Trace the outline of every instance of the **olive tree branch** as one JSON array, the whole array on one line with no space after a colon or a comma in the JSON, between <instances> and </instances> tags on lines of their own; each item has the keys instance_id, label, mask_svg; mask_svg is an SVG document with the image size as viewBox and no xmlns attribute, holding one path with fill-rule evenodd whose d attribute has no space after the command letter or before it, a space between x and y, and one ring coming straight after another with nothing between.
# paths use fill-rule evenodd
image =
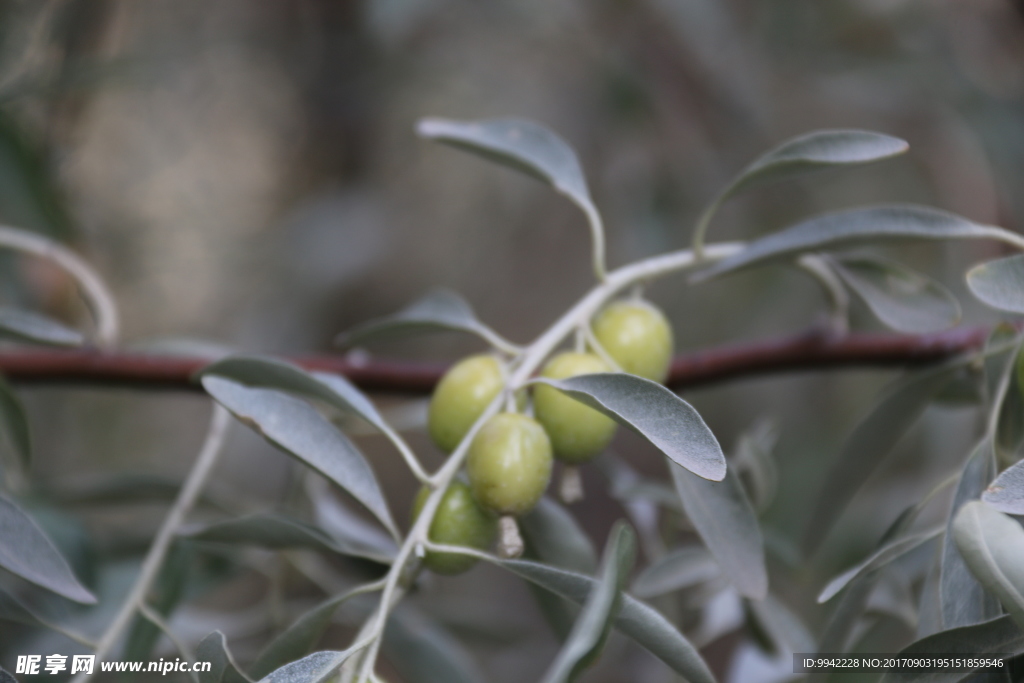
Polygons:
<instances>
[{"instance_id":1,"label":"olive tree branch","mask_svg":"<svg viewBox=\"0 0 1024 683\"><path fill-rule=\"evenodd\" d=\"M140 611L152 584L156 579L168 551L188 513L199 496L223 448L232 421L229 412L219 405L215 405L209 429L201 450L173 506L164 520L144 560L138 576L128 596L100 639L95 650L96 659L102 659L109 654L136 613ZM91 677L87 674L81 673L73 679L71 683L83 683Z\"/></svg>"},{"instance_id":2,"label":"olive tree branch","mask_svg":"<svg viewBox=\"0 0 1024 683\"><path fill-rule=\"evenodd\" d=\"M989 332L987 327L971 326L930 334L850 333L841 336L817 327L795 334L740 343L720 345L675 356L666 384L677 391L745 377L772 373L864 367L903 367L938 362L982 347ZM0 374L20 386L49 385L76 385L94 387L128 387L144 390L203 391L193 376L211 361L203 358L121 352L105 352L92 349L77 350L14 348L0 351ZM430 393L447 368L446 364L386 359L352 361L348 356L306 355L287 359L306 369L342 374L366 392L421 395Z\"/></svg>"}]
</instances>

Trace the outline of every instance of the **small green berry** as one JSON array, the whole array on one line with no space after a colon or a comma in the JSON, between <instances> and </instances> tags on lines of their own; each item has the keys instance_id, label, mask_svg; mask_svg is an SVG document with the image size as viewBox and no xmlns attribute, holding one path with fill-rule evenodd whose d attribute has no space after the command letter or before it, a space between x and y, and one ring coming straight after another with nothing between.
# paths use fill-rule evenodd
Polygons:
<instances>
[{"instance_id":1,"label":"small green berry","mask_svg":"<svg viewBox=\"0 0 1024 683\"><path fill-rule=\"evenodd\" d=\"M595 338L611 358L626 372L663 383L667 377L674 346L673 334L670 324L661 311L646 301L621 300L612 303L603 309L592 321L592 327Z\"/></svg>"},{"instance_id":2,"label":"small green berry","mask_svg":"<svg viewBox=\"0 0 1024 683\"><path fill-rule=\"evenodd\" d=\"M541 384L534 387L534 414L545 430L551 440L554 456L560 460L574 464L586 462L605 449L614 435L617 425L612 419L551 387ZM566 352L553 357L540 373L542 377L553 379L563 379L585 374L610 372L611 368L599 357L593 354Z\"/></svg>"},{"instance_id":3,"label":"small green berry","mask_svg":"<svg viewBox=\"0 0 1024 683\"><path fill-rule=\"evenodd\" d=\"M428 412L428 431L435 444L445 452L453 452L475 422L503 388L505 379L501 362L496 357L489 355L475 355L461 361L448 370L437 386L431 399Z\"/></svg>"},{"instance_id":4,"label":"small green berry","mask_svg":"<svg viewBox=\"0 0 1024 683\"><path fill-rule=\"evenodd\" d=\"M444 494L430 526L429 537L431 541L440 544L464 546L485 551L493 542L497 529L497 519L480 508L474 499L469 486L459 481L453 481ZM424 565L435 573L446 575L454 575L466 571L476 563L477 559L470 556L451 553L428 552L424 559ZM417 520L431 492L430 487L425 486L417 493L412 512L412 521Z\"/></svg>"},{"instance_id":5,"label":"small green berry","mask_svg":"<svg viewBox=\"0 0 1024 683\"><path fill-rule=\"evenodd\" d=\"M489 419L476 435L471 445L467 461L467 471L473 494L482 507L500 515L520 515L531 509L543 494L550 480L552 465L552 452L551 443L542 426L530 417L516 413L502 413Z\"/></svg>"}]
</instances>

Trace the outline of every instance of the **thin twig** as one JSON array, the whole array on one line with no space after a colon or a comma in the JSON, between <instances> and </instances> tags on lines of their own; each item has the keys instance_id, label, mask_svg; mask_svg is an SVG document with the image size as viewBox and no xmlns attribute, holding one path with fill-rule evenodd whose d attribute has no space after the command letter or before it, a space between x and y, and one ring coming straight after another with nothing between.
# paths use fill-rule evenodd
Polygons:
<instances>
[{"instance_id":1,"label":"thin twig","mask_svg":"<svg viewBox=\"0 0 1024 683\"><path fill-rule=\"evenodd\" d=\"M205 441L188 477L183 486L174 505L167 515L145 559L131 591L98 643L95 653L98 660L105 658L121 638L124 631L144 601L163 564L164 559L182 524L201 492L218 458L226 439L231 421L230 415L222 406L216 405ZM71 683L83 683L91 677L87 674L81 673L73 679Z\"/></svg>"}]
</instances>

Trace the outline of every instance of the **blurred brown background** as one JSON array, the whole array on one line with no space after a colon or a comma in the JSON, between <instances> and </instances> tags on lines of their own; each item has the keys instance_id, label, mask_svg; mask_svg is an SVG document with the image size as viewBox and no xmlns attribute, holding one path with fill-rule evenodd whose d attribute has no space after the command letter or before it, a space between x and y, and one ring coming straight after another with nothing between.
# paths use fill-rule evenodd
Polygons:
<instances>
[{"instance_id":1,"label":"blurred brown background","mask_svg":"<svg viewBox=\"0 0 1024 683\"><path fill-rule=\"evenodd\" d=\"M687 245L693 220L718 189L753 157L789 136L828 126L873 129L908 139L910 154L884 164L770 186L729 202L714 225L711 238L752 238L820 210L887 201L921 202L1019 231L1024 210L1024 13L1010 0L633 0L298 0L287 2L163 0L0 1L0 221L65 238L87 254L108 280L123 307L126 344L165 336L203 338L255 352L329 352L332 335L355 323L395 310L435 284L458 289L488 323L513 340L528 342L585 292L592 282L585 220L571 204L534 181L414 137L418 117L531 117L559 132L577 149L606 222L611 266ZM34 388L26 392L36 433L38 481L59 488L111 470L181 475L201 438L208 410L200 397ZM890 372L866 371L759 379L688 394L726 446L760 415L774 417L783 433L778 453L784 482L764 526L783 546L798 538L825 466ZM771 267L692 289L679 277L656 284L649 294L671 314L681 350L803 329L817 320L825 302L815 284L798 273ZM776 587L815 624L825 612L809 605L824 576L860 555L902 504L951 472L975 437L973 419L967 411L936 407L902 446L896 465L862 494L844 521L856 542L832 549ZM467 604L466 620L500 613L523 632L480 659L494 681L524 680L540 674L555 647L517 581L481 568L462 581L438 581L448 606ZM280 502L289 479L286 459L239 428L219 484L256 509ZM958 243L886 250L941 280L961 296L967 323L993 321L967 295L961 279L967 266L998 253L990 244ZM4 269L3 295L75 317L62 280L35 263ZM133 516L72 514L101 548L148 535L162 509L158 504ZM477 348L470 340L433 337L374 350L383 355L453 359ZM404 517L413 484L383 443L367 439L398 516ZM599 544L620 510L604 493L605 482L588 472L591 500L577 511ZM644 471L661 476L659 459L626 436L615 445ZM636 655L622 661L632 680L663 680L664 671ZM228 604L238 611L262 588L256 583ZM876 329L870 315L856 307L855 328Z\"/></svg>"}]
</instances>

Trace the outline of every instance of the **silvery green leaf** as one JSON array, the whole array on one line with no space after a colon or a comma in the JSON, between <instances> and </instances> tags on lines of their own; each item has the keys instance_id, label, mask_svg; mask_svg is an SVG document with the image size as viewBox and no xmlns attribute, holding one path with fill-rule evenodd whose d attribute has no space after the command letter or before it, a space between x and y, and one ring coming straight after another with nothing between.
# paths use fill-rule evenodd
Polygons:
<instances>
[{"instance_id":1,"label":"silvery green leaf","mask_svg":"<svg viewBox=\"0 0 1024 683\"><path fill-rule=\"evenodd\" d=\"M624 593L621 606L613 625L620 631L630 637L692 683L715 683L715 678L695 647L661 614L649 606ZM579 604L584 603L596 583L595 579L580 574L533 562L518 560L494 560L502 567L548 590Z\"/></svg>"},{"instance_id":2,"label":"silvery green leaf","mask_svg":"<svg viewBox=\"0 0 1024 683\"><path fill-rule=\"evenodd\" d=\"M433 118L419 120L416 131L423 137L448 144L516 169L551 185L557 191L566 196L588 213L594 210L582 169L572 148L560 137L548 129L534 122L514 119L496 119L477 121L457 121Z\"/></svg>"},{"instance_id":3,"label":"silvery green leaf","mask_svg":"<svg viewBox=\"0 0 1024 683\"><path fill-rule=\"evenodd\" d=\"M982 495L982 500L995 509L1007 514L1016 515L1024 515L1024 461L1019 461L999 474Z\"/></svg>"},{"instance_id":4,"label":"silvery green leaf","mask_svg":"<svg viewBox=\"0 0 1024 683\"><path fill-rule=\"evenodd\" d=\"M730 468L722 482L715 482L700 478L681 468L670 464L669 468L686 515L734 587L745 597L761 600L768 592L768 577L765 562L763 539L756 514L738 478Z\"/></svg>"},{"instance_id":5,"label":"silvery green leaf","mask_svg":"<svg viewBox=\"0 0 1024 683\"><path fill-rule=\"evenodd\" d=\"M1018 380L1018 373L1014 371L1019 364L1019 358L1023 358L1019 349L1015 353L1009 354L1008 362L1012 364L1003 370L1008 374L1007 379L1009 383L999 408L998 418L996 422L996 431L995 446L997 463L1008 463L1017 461L1017 452L1024 441L1024 394Z\"/></svg>"},{"instance_id":6,"label":"silvery green leaf","mask_svg":"<svg viewBox=\"0 0 1024 683\"><path fill-rule=\"evenodd\" d=\"M972 625L945 630L918 640L899 652L899 656L908 657L935 655L946 656L950 654L981 656L992 654L1014 654L1024 651L1024 633L1008 614L991 620ZM924 672L905 670L894 670L884 674L880 683L957 683L967 677L963 671Z\"/></svg>"},{"instance_id":7,"label":"silvery green leaf","mask_svg":"<svg viewBox=\"0 0 1024 683\"><path fill-rule=\"evenodd\" d=\"M740 252L694 274L691 280L701 281L768 261L792 257L801 253L831 249L887 239L937 239L976 238L1018 242L1016 235L1000 228L977 224L954 214L930 208L912 205L885 205L873 207L853 209L818 216L751 242Z\"/></svg>"},{"instance_id":8,"label":"silvery green leaf","mask_svg":"<svg viewBox=\"0 0 1024 683\"><path fill-rule=\"evenodd\" d=\"M409 683L482 683L487 680L468 651L437 623L406 604L401 606L391 614L384 634L383 647L384 653L403 679Z\"/></svg>"},{"instance_id":9,"label":"silvery green leaf","mask_svg":"<svg viewBox=\"0 0 1024 683\"><path fill-rule=\"evenodd\" d=\"M870 572L881 568L925 543L934 539L942 533L942 527L926 532L897 538L877 550L864 560L831 580L818 596L817 601L823 603L831 599L856 578Z\"/></svg>"},{"instance_id":10,"label":"silvery green leaf","mask_svg":"<svg viewBox=\"0 0 1024 683\"><path fill-rule=\"evenodd\" d=\"M31 437L27 417L23 405L11 386L0 376L0 423L7 438L22 465L27 467L31 459Z\"/></svg>"},{"instance_id":11,"label":"silvery green leaf","mask_svg":"<svg viewBox=\"0 0 1024 683\"><path fill-rule=\"evenodd\" d=\"M957 514L953 526L953 535L958 550L972 572L987 589L997 596L1004 607L1014 618L1019 626L1024 628L1024 531L1018 522L980 501L972 501L965 504Z\"/></svg>"},{"instance_id":12,"label":"silvery green leaf","mask_svg":"<svg viewBox=\"0 0 1024 683\"><path fill-rule=\"evenodd\" d=\"M778 436L776 427L768 420L760 420L738 438L733 465L741 478L756 510L761 513L772 503L778 486L778 468L772 452Z\"/></svg>"},{"instance_id":13,"label":"silvery green leaf","mask_svg":"<svg viewBox=\"0 0 1024 683\"><path fill-rule=\"evenodd\" d=\"M747 600L748 609L771 640L775 650L788 653L806 653L815 652L817 648L814 638L799 617L785 605L772 595L768 595L762 600Z\"/></svg>"},{"instance_id":14,"label":"silvery green leaf","mask_svg":"<svg viewBox=\"0 0 1024 683\"><path fill-rule=\"evenodd\" d=\"M80 333L49 317L35 313L18 309L0 307L0 336L44 345L66 347L81 346L84 342L84 336Z\"/></svg>"},{"instance_id":15,"label":"silvery green leaf","mask_svg":"<svg viewBox=\"0 0 1024 683\"><path fill-rule=\"evenodd\" d=\"M614 419L647 439L677 464L705 479L721 481L726 475L726 461L720 445L697 411L692 406L662 385L647 379L624 373L597 373L556 380L540 378L535 382L547 384Z\"/></svg>"},{"instance_id":16,"label":"silvery green leaf","mask_svg":"<svg viewBox=\"0 0 1024 683\"><path fill-rule=\"evenodd\" d=\"M1014 313L1024 313L1024 255L1015 255L983 263L974 267L966 275L967 285L976 298L993 308Z\"/></svg>"},{"instance_id":17,"label":"silvery green leaf","mask_svg":"<svg viewBox=\"0 0 1024 683\"><path fill-rule=\"evenodd\" d=\"M593 461L608 481L609 495L625 504L636 502L650 503L680 512L682 508L674 487L658 480L642 476L621 458L607 452L600 455Z\"/></svg>"},{"instance_id":18,"label":"silvery green leaf","mask_svg":"<svg viewBox=\"0 0 1024 683\"><path fill-rule=\"evenodd\" d=\"M353 413L381 430L386 429L386 424L374 405L366 396L343 377L327 373L309 372L292 363L272 358L253 356L236 355L225 358L203 368L202 375L215 375L253 387L278 390L297 394L318 400L337 409L343 413Z\"/></svg>"},{"instance_id":19,"label":"silvery green leaf","mask_svg":"<svg viewBox=\"0 0 1024 683\"><path fill-rule=\"evenodd\" d=\"M534 509L519 519L520 529L530 550L545 563L589 575L595 572L598 565L597 554L589 538L566 508L545 495L538 503Z\"/></svg>"},{"instance_id":20,"label":"silvery green leaf","mask_svg":"<svg viewBox=\"0 0 1024 683\"><path fill-rule=\"evenodd\" d=\"M909 333L929 333L949 328L957 324L961 316L960 304L952 293L936 281L897 262L876 257L849 256L831 258L831 265L840 278L862 299L880 321L894 330Z\"/></svg>"},{"instance_id":21,"label":"silvery green leaf","mask_svg":"<svg viewBox=\"0 0 1024 683\"><path fill-rule=\"evenodd\" d=\"M689 546L676 549L655 561L638 574L631 586L630 590L635 596L643 599L655 597L686 588L717 578L722 573L719 566L702 546Z\"/></svg>"},{"instance_id":22,"label":"silvery green leaf","mask_svg":"<svg viewBox=\"0 0 1024 683\"><path fill-rule=\"evenodd\" d=\"M246 683L250 679L241 672L228 648L227 642L223 632L215 631L203 639L196 648L195 653L197 661L204 662L209 662L211 666L209 671L198 671L199 683Z\"/></svg>"},{"instance_id":23,"label":"silvery green leaf","mask_svg":"<svg viewBox=\"0 0 1024 683\"><path fill-rule=\"evenodd\" d=\"M322 683L331 679L339 669L356 651L350 649L343 651L324 651L313 653L301 659L285 665L260 679L258 683Z\"/></svg>"},{"instance_id":24,"label":"silvery green leaf","mask_svg":"<svg viewBox=\"0 0 1024 683\"><path fill-rule=\"evenodd\" d=\"M460 331L475 334L490 342L496 334L477 319L472 309L466 301L456 293L446 289L435 289L405 308L392 315L367 322L337 337L335 342L345 348L416 333L447 331Z\"/></svg>"},{"instance_id":25,"label":"silvery green leaf","mask_svg":"<svg viewBox=\"0 0 1024 683\"><path fill-rule=\"evenodd\" d=\"M331 537L344 554L373 558L390 563L397 553L398 548L394 539L371 521L357 514L328 490L328 485L322 480L309 479L306 488L313 506L313 512L316 525Z\"/></svg>"},{"instance_id":26,"label":"silvery green leaf","mask_svg":"<svg viewBox=\"0 0 1024 683\"><path fill-rule=\"evenodd\" d=\"M361 587L332 597L303 614L265 646L249 669L251 676L257 679L264 677L277 668L306 655L312 650L330 625L337 608L352 596L362 592Z\"/></svg>"},{"instance_id":27,"label":"silvery green leaf","mask_svg":"<svg viewBox=\"0 0 1024 683\"><path fill-rule=\"evenodd\" d=\"M747 167L722 195L723 199L755 185L833 166L868 163L905 153L909 145L901 139L874 132L858 130L819 130L790 139L761 156Z\"/></svg>"},{"instance_id":28,"label":"silvery green leaf","mask_svg":"<svg viewBox=\"0 0 1024 683\"><path fill-rule=\"evenodd\" d=\"M883 461L899 440L924 411L931 399L952 376L956 366L943 366L933 369L912 373L898 379L886 387L881 398L850 435L827 477L818 497L814 515L805 534L805 543L808 548L816 547L859 489Z\"/></svg>"},{"instance_id":29,"label":"silvery green leaf","mask_svg":"<svg viewBox=\"0 0 1024 683\"><path fill-rule=\"evenodd\" d=\"M623 583L632 567L635 557L635 534L626 523L619 522L613 528L609 535L596 584L590 590L577 619L560 652L542 679L543 683L567 683L574 678L603 644L617 609Z\"/></svg>"},{"instance_id":30,"label":"silvery green leaf","mask_svg":"<svg viewBox=\"0 0 1024 683\"><path fill-rule=\"evenodd\" d=\"M995 475L996 467L990 439L985 438L977 445L965 464L950 508L941 559L939 592L941 613L944 628L952 628L974 624L994 618L1000 614L999 605L993 595L984 590L969 568L954 542L954 524L959 511L968 501L977 500Z\"/></svg>"},{"instance_id":31,"label":"silvery green leaf","mask_svg":"<svg viewBox=\"0 0 1024 683\"><path fill-rule=\"evenodd\" d=\"M7 497L0 495L0 566L21 577L52 592L79 603L90 604L96 603L96 598L75 577L65 559L36 523L23 510Z\"/></svg>"},{"instance_id":32,"label":"silvery green leaf","mask_svg":"<svg viewBox=\"0 0 1024 683\"><path fill-rule=\"evenodd\" d=\"M399 536L379 486L371 468L354 444L313 408L303 401L274 390L251 388L214 375L202 377L202 384L208 393L243 422L255 430L269 441L339 485L375 515L395 537Z\"/></svg>"},{"instance_id":33,"label":"silvery green leaf","mask_svg":"<svg viewBox=\"0 0 1024 683\"><path fill-rule=\"evenodd\" d=\"M184 533L193 540L219 543L249 545L273 549L290 548L307 548L363 558L388 565L394 557L373 549L345 543L329 536L321 530L285 515L265 513L256 513L235 519L207 524L194 529L186 529Z\"/></svg>"},{"instance_id":34,"label":"silvery green leaf","mask_svg":"<svg viewBox=\"0 0 1024 683\"><path fill-rule=\"evenodd\" d=\"M881 576L880 571L871 571L853 579L843 593L822 630L818 652L846 652L856 626L865 609L869 598Z\"/></svg>"}]
</instances>

